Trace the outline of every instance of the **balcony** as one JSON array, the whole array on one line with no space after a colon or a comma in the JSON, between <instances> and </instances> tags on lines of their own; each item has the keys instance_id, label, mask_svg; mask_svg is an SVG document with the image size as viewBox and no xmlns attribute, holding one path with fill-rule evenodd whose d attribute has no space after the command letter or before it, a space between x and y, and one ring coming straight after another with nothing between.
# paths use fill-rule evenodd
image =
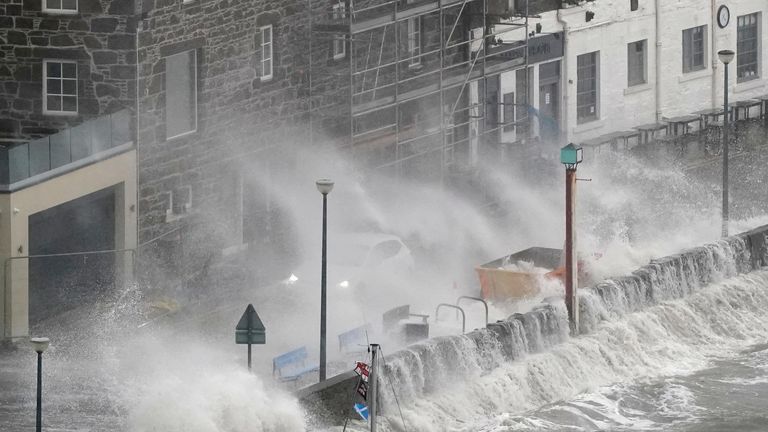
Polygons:
<instances>
[{"instance_id":1,"label":"balcony","mask_svg":"<svg viewBox=\"0 0 768 432\"><path fill-rule=\"evenodd\" d=\"M113 114L100 117L83 123L77 126L37 140L20 143L0 144L0 191L12 191L78 168L111 156L133 146L132 133L132 114L130 110L124 109Z\"/></svg>"}]
</instances>

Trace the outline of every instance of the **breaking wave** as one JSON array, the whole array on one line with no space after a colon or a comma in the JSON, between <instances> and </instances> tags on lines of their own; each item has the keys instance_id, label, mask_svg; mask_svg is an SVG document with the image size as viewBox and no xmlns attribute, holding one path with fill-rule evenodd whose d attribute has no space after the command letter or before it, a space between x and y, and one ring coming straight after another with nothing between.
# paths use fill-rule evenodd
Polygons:
<instances>
[{"instance_id":1,"label":"breaking wave","mask_svg":"<svg viewBox=\"0 0 768 432\"><path fill-rule=\"evenodd\" d=\"M551 429L542 418L526 418L523 414L555 402L575 398L599 387L629 383L634 379L685 374L701 369L718 357L732 355L747 346L763 340L768 328L768 270L749 272L756 267L747 237L739 236L655 261L628 276L606 281L592 288L580 290L581 337L570 338L563 299L551 301L525 314L514 314L508 319L465 335L435 338L385 357L383 397L384 430L402 430L402 421L395 407L399 401L407 430L432 431L494 431ZM600 429L612 424L640 429L649 426L629 412L621 413L598 401L576 399L570 414L561 406L562 415L576 417L586 409L593 415L573 421L587 429ZM685 403L683 388L666 388L669 403ZM390 382L396 391L396 401L390 388ZM669 405L670 410L682 409Z\"/></svg>"}]
</instances>

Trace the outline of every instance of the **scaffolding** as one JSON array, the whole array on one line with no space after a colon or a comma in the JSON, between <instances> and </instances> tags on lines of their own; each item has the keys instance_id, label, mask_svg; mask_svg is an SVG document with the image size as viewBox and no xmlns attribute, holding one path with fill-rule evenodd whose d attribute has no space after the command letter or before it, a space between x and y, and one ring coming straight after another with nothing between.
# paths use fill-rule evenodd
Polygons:
<instances>
[{"instance_id":1,"label":"scaffolding","mask_svg":"<svg viewBox=\"0 0 768 432\"><path fill-rule=\"evenodd\" d=\"M528 0L333 0L320 16L312 18L313 39L330 41L329 48L336 63L334 74L346 74L348 81L348 104L343 111L348 122L346 145L353 153L368 155L372 166L399 176L438 171L441 182L450 167L461 157L468 167L476 162L479 153L499 144L502 128L515 125L516 119L501 119L500 76L504 72L525 69L525 96L514 104L528 106Z\"/></svg>"}]
</instances>

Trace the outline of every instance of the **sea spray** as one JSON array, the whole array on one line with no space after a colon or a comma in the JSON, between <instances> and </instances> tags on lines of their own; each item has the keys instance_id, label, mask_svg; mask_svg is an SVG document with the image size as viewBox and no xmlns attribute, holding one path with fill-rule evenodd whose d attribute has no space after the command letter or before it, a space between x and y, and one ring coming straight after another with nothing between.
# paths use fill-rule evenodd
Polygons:
<instances>
[{"instance_id":1,"label":"sea spray","mask_svg":"<svg viewBox=\"0 0 768 432\"><path fill-rule=\"evenodd\" d=\"M385 368L385 376L392 382L407 406L419 406L419 416L407 409L405 415L418 430L444 430L456 428L466 419L487 417L490 412L527 410L599 386L640 376L655 376L700 368L713 356L754 337L765 325L746 328L744 323L761 322L764 308L747 307L743 302L768 306L765 287L768 276L763 272L742 276L734 281L716 282L751 269L750 252L743 237L735 237L653 262L626 277L606 282L582 293L582 309L585 313L584 337L569 340L564 330L567 326L561 305L545 305L527 314L514 314L509 319L467 335L438 339L415 345L392 356ZM496 394L489 389L500 387L506 389ZM752 315L742 316L747 309Z\"/></svg>"},{"instance_id":2,"label":"sea spray","mask_svg":"<svg viewBox=\"0 0 768 432\"><path fill-rule=\"evenodd\" d=\"M267 432L300 432L306 429L303 412L293 396L242 367L215 355L200 347L183 348L175 345L168 351L162 346L154 346L153 351L142 358L132 359L133 365L125 365L121 372L127 376L128 387L123 392L124 404L128 409L128 431L133 432L227 432L232 431Z\"/></svg>"}]
</instances>

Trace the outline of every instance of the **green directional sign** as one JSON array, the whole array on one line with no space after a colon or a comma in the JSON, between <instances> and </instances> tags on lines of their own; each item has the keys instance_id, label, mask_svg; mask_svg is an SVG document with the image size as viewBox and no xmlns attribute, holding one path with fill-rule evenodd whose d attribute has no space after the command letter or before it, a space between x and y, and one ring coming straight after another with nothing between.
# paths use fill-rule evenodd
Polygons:
<instances>
[{"instance_id":1,"label":"green directional sign","mask_svg":"<svg viewBox=\"0 0 768 432\"><path fill-rule=\"evenodd\" d=\"M252 304L249 304L238 323L236 327L236 344L265 344L265 327L255 310Z\"/></svg>"}]
</instances>

